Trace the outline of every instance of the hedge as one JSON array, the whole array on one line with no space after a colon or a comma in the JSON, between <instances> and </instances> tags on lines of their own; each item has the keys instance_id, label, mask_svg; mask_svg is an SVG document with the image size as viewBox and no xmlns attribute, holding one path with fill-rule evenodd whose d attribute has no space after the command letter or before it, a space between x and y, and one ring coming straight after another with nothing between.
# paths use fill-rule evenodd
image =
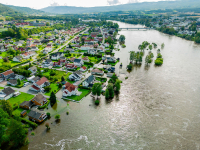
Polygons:
<instances>
[{"instance_id":1,"label":"hedge","mask_svg":"<svg viewBox=\"0 0 200 150\"><path fill-rule=\"evenodd\" d=\"M30 125L31 127L35 128L39 125L35 123L24 118L21 118L21 121Z\"/></svg>"},{"instance_id":2,"label":"hedge","mask_svg":"<svg viewBox=\"0 0 200 150\"><path fill-rule=\"evenodd\" d=\"M48 100L48 101L45 105L37 107L39 108L37 109L43 109L47 107L50 102L50 100Z\"/></svg>"}]
</instances>

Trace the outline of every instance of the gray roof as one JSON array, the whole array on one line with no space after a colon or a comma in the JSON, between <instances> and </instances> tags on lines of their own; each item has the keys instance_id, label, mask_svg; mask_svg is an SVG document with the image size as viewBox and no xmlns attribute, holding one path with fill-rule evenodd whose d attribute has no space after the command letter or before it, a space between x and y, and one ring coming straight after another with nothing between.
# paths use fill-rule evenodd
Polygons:
<instances>
[{"instance_id":1,"label":"gray roof","mask_svg":"<svg viewBox=\"0 0 200 150\"><path fill-rule=\"evenodd\" d=\"M37 71L37 67L35 66L28 68L35 72Z\"/></svg>"},{"instance_id":2,"label":"gray roof","mask_svg":"<svg viewBox=\"0 0 200 150\"><path fill-rule=\"evenodd\" d=\"M51 63L53 61L51 59L47 59L45 60L47 63Z\"/></svg>"},{"instance_id":3,"label":"gray roof","mask_svg":"<svg viewBox=\"0 0 200 150\"><path fill-rule=\"evenodd\" d=\"M31 107L33 105L32 101L25 101L21 103L20 106L23 106L21 107L26 106Z\"/></svg>"},{"instance_id":4,"label":"gray roof","mask_svg":"<svg viewBox=\"0 0 200 150\"><path fill-rule=\"evenodd\" d=\"M1 91L6 94L7 97L9 95L16 92L10 87L6 87L8 88L5 88Z\"/></svg>"},{"instance_id":5,"label":"gray roof","mask_svg":"<svg viewBox=\"0 0 200 150\"><path fill-rule=\"evenodd\" d=\"M85 81L90 84L92 82L95 80L95 76L92 75L88 77Z\"/></svg>"},{"instance_id":6,"label":"gray roof","mask_svg":"<svg viewBox=\"0 0 200 150\"><path fill-rule=\"evenodd\" d=\"M40 80L40 77L37 76L32 79L32 80L36 82L36 81Z\"/></svg>"},{"instance_id":7,"label":"gray roof","mask_svg":"<svg viewBox=\"0 0 200 150\"><path fill-rule=\"evenodd\" d=\"M42 114L46 113L45 112L36 110L33 111L32 109L28 114L28 116L34 118L38 120L41 120L41 118L40 118Z\"/></svg>"},{"instance_id":8,"label":"gray roof","mask_svg":"<svg viewBox=\"0 0 200 150\"><path fill-rule=\"evenodd\" d=\"M16 59L21 60L23 58L20 56L15 56Z\"/></svg>"},{"instance_id":9,"label":"gray roof","mask_svg":"<svg viewBox=\"0 0 200 150\"><path fill-rule=\"evenodd\" d=\"M74 62L79 63L81 62L81 59L74 59Z\"/></svg>"},{"instance_id":10,"label":"gray roof","mask_svg":"<svg viewBox=\"0 0 200 150\"><path fill-rule=\"evenodd\" d=\"M11 79L13 80L9 80L8 82L15 85L16 83L17 85L17 79Z\"/></svg>"}]
</instances>

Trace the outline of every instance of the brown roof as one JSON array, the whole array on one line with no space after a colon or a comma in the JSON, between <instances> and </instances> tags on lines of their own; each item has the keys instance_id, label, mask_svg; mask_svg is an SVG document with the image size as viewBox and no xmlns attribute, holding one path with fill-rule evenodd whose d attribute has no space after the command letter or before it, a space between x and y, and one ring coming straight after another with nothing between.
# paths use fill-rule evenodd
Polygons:
<instances>
[{"instance_id":1,"label":"brown roof","mask_svg":"<svg viewBox=\"0 0 200 150\"><path fill-rule=\"evenodd\" d=\"M75 86L72 84L68 82L65 84L65 90L66 88L69 92L73 91L78 87L76 86Z\"/></svg>"},{"instance_id":2,"label":"brown roof","mask_svg":"<svg viewBox=\"0 0 200 150\"><path fill-rule=\"evenodd\" d=\"M88 56L84 57L81 59L85 60L88 60Z\"/></svg>"},{"instance_id":3,"label":"brown roof","mask_svg":"<svg viewBox=\"0 0 200 150\"><path fill-rule=\"evenodd\" d=\"M5 72L4 71L3 75L6 76L10 74L15 73L11 70L9 70Z\"/></svg>"},{"instance_id":4,"label":"brown roof","mask_svg":"<svg viewBox=\"0 0 200 150\"><path fill-rule=\"evenodd\" d=\"M82 68L83 69L85 70L88 69L84 66L80 68Z\"/></svg>"},{"instance_id":5,"label":"brown roof","mask_svg":"<svg viewBox=\"0 0 200 150\"><path fill-rule=\"evenodd\" d=\"M93 69L92 72L98 73L102 73L104 72L98 69Z\"/></svg>"},{"instance_id":6,"label":"brown roof","mask_svg":"<svg viewBox=\"0 0 200 150\"><path fill-rule=\"evenodd\" d=\"M31 101L33 102L34 100L38 102L39 103L43 103L41 102L46 101L46 98L41 94L39 94L35 96Z\"/></svg>"},{"instance_id":7,"label":"brown roof","mask_svg":"<svg viewBox=\"0 0 200 150\"><path fill-rule=\"evenodd\" d=\"M45 77L43 77L38 81L36 83L37 85L41 85L48 81L49 80Z\"/></svg>"},{"instance_id":8,"label":"brown roof","mask_svg":"<svg viewBox=\"0 0 200 150\"><path fill-rule=\"evenodd\" d=\"M31 87L38 91L40 88L39 88L34 85L31 86Z\"/></svg>"}]
</instances>

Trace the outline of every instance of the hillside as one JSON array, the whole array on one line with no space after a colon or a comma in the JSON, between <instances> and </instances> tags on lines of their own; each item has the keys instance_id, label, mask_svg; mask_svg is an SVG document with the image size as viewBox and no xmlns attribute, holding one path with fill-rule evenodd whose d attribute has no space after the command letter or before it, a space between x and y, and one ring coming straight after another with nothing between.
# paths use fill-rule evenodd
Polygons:
<instances>
[{"instance_id":1,"label":"hillside","mask_svg":"<svg viewBox=\"0 0 200 150\"><path fill-rule=\"evenodd\" d=\"M0 4L0 15L5 16L13 16L20 15L22 14L18 11L14 10L7 6L2 4Z\"/></svg>"},{"instance_id":2,"label":"hillside","mask_svg":"<svg viewBox=\"0 0 200 150\"><path fill-rule=\"evenodd\" d=\"M72 14L89 13L100 12L119 11L123 11L140 10L144 10L163 9L173 9L192 8L196 8L200 7L200 0L180 0L176 1L168 1L152 2L134 3L125 4L123 5L108 6L96 7L83 7L65 6L51 6L41 9L43 11L51 13L60 14Z\"/></svg>"},{"instance_id":3,"label":"hillside","mask_svg":"<svg viewBox=\"0 0 200 150\"><path fill-rule=\"evenodd\" d=\"M49 13L39 10L28 8L30 7L24 7L9 5L5 5L7 6L15 11L17 11L24 14L33 15L44 15L49 14Z\"/></svg>"}]
</instances>

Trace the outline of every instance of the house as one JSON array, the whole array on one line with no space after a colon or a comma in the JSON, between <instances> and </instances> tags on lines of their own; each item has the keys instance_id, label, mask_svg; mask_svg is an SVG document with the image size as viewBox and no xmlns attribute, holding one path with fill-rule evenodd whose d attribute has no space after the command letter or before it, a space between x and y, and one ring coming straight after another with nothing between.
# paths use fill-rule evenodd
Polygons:
<instances>
[{"instance_id":1,"label":"house","mask_svg":"<svg viewBox=\"0 0 200 150\"><path fill-rule=\"evenodd\" d=\"M63 97L72 96L72 95L76 95L77 89L78 87L68 82L63 86Z\"/></svg>"},{"instance_id":2,"label":"house","mask_svg":"<svg viewBox=\"0 0 200 150\"><path fill-rule=\"evenodd\" d=\"M31 38L27 38L27 40L26 45L29 46L33 44L33 39Z\"/></svg>"},{"instance_id":3,"label":"house","mask_svg":"<svg viewBox=\"0 0 200 150\"><path fill-rule=\"evenodd\" d=\"M84 57L82 58L83 62L89 62L90 61L87 55L86 57Z\"/></svg>"},{"instance_id":4,"label":"house","mask_svg":"<svg viewBox=\"0 0 200 150\"><path fill-rule=\"evenodd\" d=\"M87 78L87 79L82 82L82 86L85 87L92 87L94 83L95 79L95 76L92 75Z\"/></svg>"},{"instance_id":5,"label":"house","mask_svg":"<svg viewBox=\"0 0 200 150\"><path fill-rule=\"evenodd\" d=\"M40 80L40 77L36 76L37 77L33 76L27 79L27 80L33 83L35 83Z\"/></svg>"},{"instance_id":6,"label":"house","mask_svg":"<svg viewBox=\"0 0 200 150\"><path fill-rule=\"evenodd\" d=\"M74 49L72 48L67 48L63 50L65 51L64 52L70 51L68 52L74 52Z\"/></svg>"},{"instance_id":7,"label":"house","mask_svg":"<svg viewBox=\"0 0 200 150\"><path fill-rule=\"evenodd\" d=\"M17 81L16 79L12 79L12 80L7 81L7 84L12 86L16 86L18 82Z\"/></svg>"},{"instance_id":8,"label":"house","mask_svg":"<svg viewBox=\"0 0 200 150\"><path fill-rule=\"evenodd\" d=\"M35 40L33 44L36 45L41 45L41 42L39 40Z\"/></svg>"},{"instance_id":9,"label":"house","mask_svg":"<svg viewBox=\"0 0 200 150\"><path fill-rule=\"evenodd\" d=\"M66 69L72 69L72 70L77 68L77 66L75 64L69 63L65 65Z\"/></svg>"},{"instance_id":10,"label":"house","mask_svg":"<svg viewBox=\"0 0 200 150\"><path fill-rule=\"evenodd\" d=\"M80 71L84 72L88 69L84 66L80 68Z\"/></svg>"},{"instance_id":11,"label":"house","mask_svg":"<svg viewBox=\"0 0 200 150\"><path fill-rule=\"evenodd\" d=\"M106 47L109 47L109 43L107 42L108 43L104 43L105 48Z\"/></svg>"},{"instance_id":12,"label":"house","mask_svg":"<svg viewBox=\"0 0 200 150\"><path fill-rule=\"evenodd\" d=\"M22 117L26 115L27 113L26 109L25 111L24 109L20 114Z\"/></svg>"},{"instance_id":13,"label":"house","mask_svg":"<svg viewBox=\"0 0 200 150\"><path fill-rule=\"evenodd\" d=\"M22 54L21 55L23 59L28 59L36 54L35 52L26 52Z\"/></svg>"},{"instance_id":14,"label":"house","mask_svg":"<svg viewBox=\"0 0 200 150\"><path fill-rule=\"evenodd\" d=\"M38 92L43 92L44 91L43 87L49 86L50 84L47 78L45 77L43 77L35 83L32 83L34 84L30 87L30 91L31 90Z\"/></svg>"},{"instance_id":15,"label":"house","mask_svg":"<svg viewBox=\"0 0 200 150\"><path fill-rule=\"evenodd\" d=\"M47 67L48 67L53 65L53 63L51 59L46 59L43 63L44 66Z\"/></svg>"},{"instance_id":16,"label":"house","mask_svg":"<svg viewBox=\"0 0 200 150\"><path fill-rule=\"evenodd\" d=\"M52 60L58 60L65 55L63 54L65 53L59 52L52 54L51 57Z\"/></svg>"},{"instance_id":17,"label":"house","mask_svg":"<svg viewBox=\"0 0 200 150\"><path fill-rule=\"evenodd\" d=\"M103 75L104 73L104 71L102 71L96 68L97 69L93 69L91 72L91 74L92 74L95 75L93 74L99 75Z\"/></svg>"},{"instance_id":18,"label":"house","mask_svg":"<svg viewBox=\"0 0 200 150\"><path fill-rule=\"evenodd\" d=\"M116 58L114 57L107 57L107 62L116 62Z\"/></svg>"},{"instance_id":19,"label":"house","mask_svg":"<svg viewBox=\"0 0 200 150\"><path fill-rule=\"evenodd\" d=\"M92 54L93 55L97 54L97 49L89 49L88 52L88 54Z\"/></svg>"},{"instance_id":20,"label":"house","mask_svg":"<svg viewBox=\"0 0 200 150\"><path fill-rule=\"evenodd\" d=\"M30 110L29 109L33 106L33 102L31 101L26 101L22 102L19 106L21 108Z\"/></svg>"},{"instance_id":21,"label":"house","mask_svg":"<svg viewBox=\"0 0 200 150\"><path fill-rule=\"evenodd\" d=\"M22 61L22 57L20 56L15 56L13 59L14 62L21 62Z\"/></svg>"},{"instance_id":22,"label":"house","mask_svg":"<svg viewBox=\"0 0 200 150\"><path fill-rule=\"evenodd\" d=\"M35 74L37 71L37 67L35 66L33 66L28 69L28 70L32 72L32 74Z\"/></svg>"},{"instance_id":23,"label":"house","mask_svg":"<svg viewBox=\"0 0 200 150\"><path fill-rule=\"evenodd\" d=\"M74 59L74 64L79 67L80 67L84 64L82 60L83 59Z\"/></svg>"},{"instance_id":24,"label":"house","mask_svg":"<svg viewBox=\"0 0 200 150\"><path fill-rule=\"evenodd\" d=\"M81 80L82 76L82 72L80 71L76 71L74 72L69 76L69 80L73 81L77 81Z\"/></svg>"},{"instance_id":25,"label":"house","mask_svg":"<svg viewBox=\"0 0 200 150\"><path fill-rule=\"evenodd\" d=\"M53 67L62 67L62 64L59 60L58 62L54 62L53 65Z\"/></svg>"},{"instance_id":26,"label":"house","mask_svg":"<svg viewBox=\"0 0 200 150\"><path fill-rule=\"evenodd\" d=\"M40 123L44 121L47 117L46 113L42 111L36 110L31 110L28 114L29 119L35 122L39 122Z\"/></svg>"},{"instance_id":27,"label":"house","mask_svg":"<svg viewBox=\"0 0 200 150\"><path fill-rule=\"evenodd\" d=\"M81 45L81 50L85 50L88 51L89 49L93 49L95 47L92 45L83 45L82 47Z\"/></svg>"},{"instance_id":28,"label":"house","mask_svg":"<svg viewBox=\"0 0 200 150\"><path fill-rule=\"evenodd\" d=\"M74 62L74 61L76 58L75 57L71 57L69 60L72 62Z\"/></svg>"},{"instance_id":29,"label":"house","mask_svg":"<svg viewBox=\"0 0 200 150\"><path fill-rule=\"evenodd\" d=\"M67 63L67 60L63 59L59 59L58 63L59 61L61 64L62 65Z\"/></svg>"},{"instance_id":30,"label":"house","mask_svg":"<svg viewBox=\"0 0 200 150\"><path fill-rule=\"evenodd\" d=\"M47 103L47 98L46 98L41 94L39 94L35 96L31 101L33 104L33 105L42 106Z\"/></svg>"},{"instance_id":31,"label":"house","mask_svg":"<svg viewBox=\"0 0 200 150\"><path fill-rule=\"evenodd\" d=\"M15 78L13 79L18 79L22 80L26 78L22 75L15 74Z\"/></svg>"},{"instance_id":32,"label":"house","mask_svg":"<svg viewBox=\"0 0 200 150\"><path fill-rule=\"evenodd\" d=\"M5 100L3 99L7 100L12 97L13 97L13 96L15 92L11 87L6 87L8 88L4 88L1 92L0 90L0 100Z\"/></svg>"},{"instance_id":33,"label":"house","mask_svg":"<svg viewBox=\"0 0 200 150\"><path fill-rule=\"evenodd\" d=\"M9 70L1 74L2 78L4 78L4 80L11 78L9 77L15 74L14 73L12 70Z\"/></svg>"}]
</instances>

